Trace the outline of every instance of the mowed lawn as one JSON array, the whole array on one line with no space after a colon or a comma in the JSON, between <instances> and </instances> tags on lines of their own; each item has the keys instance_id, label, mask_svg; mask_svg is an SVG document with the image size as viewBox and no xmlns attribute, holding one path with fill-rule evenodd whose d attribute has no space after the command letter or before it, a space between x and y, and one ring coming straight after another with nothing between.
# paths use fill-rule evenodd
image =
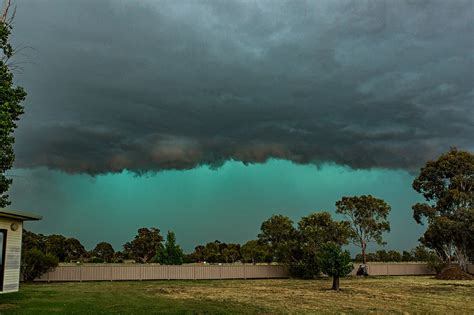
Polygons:
<instances>
[{"instance_id":1,"label":"mowed lawn","mask_svg":"<svg viewBox=\"0 0 474 315\"><path fill-rule=\"evenodd\" d=\"M65 283L49 283L23 284L19 293L0 295L0 314L53 314L57 313L80 314L104 314L108 313L127 314L182 313L249 313L277 314L294 313L365 313L370 312L387 313L465 313L474 314L474 281L443 281L427 277L371 277L367 278L342 278L340 293L328 290L331 285L330 279L312 280L281 279L267 280L221 280L187 281L99 282Z\"/></svg>"}]
</instances>

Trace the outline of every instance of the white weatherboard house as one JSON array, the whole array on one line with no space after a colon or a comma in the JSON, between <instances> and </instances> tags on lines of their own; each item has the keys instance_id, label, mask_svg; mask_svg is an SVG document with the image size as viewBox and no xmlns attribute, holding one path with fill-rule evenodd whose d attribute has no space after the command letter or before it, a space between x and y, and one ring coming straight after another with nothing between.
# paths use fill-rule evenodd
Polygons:
<instances>
[{"instance_id":1,"label":"white weatherboard house","mask_svg":"<svg viewBox=\"0 0 474 315\"><path fill-rule=\"evenodd\" d=\"M0 293L15 292L19 290L21 252L22 240L23 221L30 220L42 220L41 216L23 212L0 209Z\"/></svg>"}]
</instances>

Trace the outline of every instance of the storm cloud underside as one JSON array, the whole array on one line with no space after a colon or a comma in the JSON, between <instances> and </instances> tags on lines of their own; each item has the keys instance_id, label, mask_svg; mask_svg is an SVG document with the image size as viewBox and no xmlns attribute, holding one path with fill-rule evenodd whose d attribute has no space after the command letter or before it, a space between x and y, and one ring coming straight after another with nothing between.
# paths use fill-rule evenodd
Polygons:
<instances>
[{"instance_id":1,"label":"storm cloud underside","mask_svg":"<svg viewBox=\"0 0 474 315\"><path fill-rule=\"evenodd\" d=\"M332 162L356 168L397 168L413 170L452 146L470 150L474 149L474 36L474 1L109 1L22 1L18 1L14 33L15 45L32 47L15 58L24 63L16 81L28 91L26 110L16 134L16 168L46 167L71 173L99 174L129 170L140 173L168 169L189 169L205 164L218 167L228 160L259 163L274 157L300 163Z\"/></svg>"}]
</instances>

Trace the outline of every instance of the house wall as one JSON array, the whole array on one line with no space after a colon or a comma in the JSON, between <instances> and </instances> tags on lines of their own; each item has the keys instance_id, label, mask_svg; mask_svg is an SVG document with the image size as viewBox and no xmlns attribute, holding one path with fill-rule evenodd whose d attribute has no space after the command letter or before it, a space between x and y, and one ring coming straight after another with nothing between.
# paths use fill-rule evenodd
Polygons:
<instances>
[{"instance_id":1,"label":"house wall","mask_svg":"<svg viewBox=\"0 0 474 315\"><path fill-rule=\"evenodd\" d=\"M20 267L21 250L22 234L22 230L23 226L22 221L13 219L5 218L0 218L0 229L4 229L7 230L6 240L5 265L3 291L0 291L0 293L13 292L17 292L19 287ZM16 231L12 231L10 226L13 222L17 223L19 227Z\"/></svg>"}]
</instances>

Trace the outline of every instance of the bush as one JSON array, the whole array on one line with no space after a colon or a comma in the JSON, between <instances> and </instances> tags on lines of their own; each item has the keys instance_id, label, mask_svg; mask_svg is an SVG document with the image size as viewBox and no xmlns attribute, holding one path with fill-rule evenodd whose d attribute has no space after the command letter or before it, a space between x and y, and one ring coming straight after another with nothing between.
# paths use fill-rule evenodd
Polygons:
<instances>
[{"instance_id":1,"label":"bush","mask_svg":"<svg viewBox=\"0 0 474 315\"><path fill-rule=\"evenodd\" d=\"M318 276L320 275L320 268L318 265L314 264L307 264L307 262L300 262L302 263L294 264L290 264L289 266L289 270L292 277L304 279L313 279Z\"/></svg>"},{"instance_id":2,"label":"bush","mask_svg":"<svg viewBox=\"0 0 474 315\"><path fill-rule=\"evenodd\" d=\"M427 260L427 267L438 274L444 269L448 266L448 263L442 260L437 256L433 254L429 256Z\"/></svg>"},{"instance_id":3,"label":"bush","mask_svg":"<svg viewBox=\"0 0 474 315\"><path fill-rule=\"evenodd\" d=\"M22 276L23 280L28 282L32 281L47 272L54 269L58 264L58 258L50 254L45 254L39 250L35 248L24 251L22 256L21 269Z\"/></svg>"},{"instance_id":4,"label":"bush","mask_svg":"<svg viewBox=\"0 0 474 315\"><path fill-rule=\"evenodd\" d=\"M89 263L104 263L104 260L102 258L98 257L93 257L89 259L88 262Z\"/></svg>"}]
</instances>

